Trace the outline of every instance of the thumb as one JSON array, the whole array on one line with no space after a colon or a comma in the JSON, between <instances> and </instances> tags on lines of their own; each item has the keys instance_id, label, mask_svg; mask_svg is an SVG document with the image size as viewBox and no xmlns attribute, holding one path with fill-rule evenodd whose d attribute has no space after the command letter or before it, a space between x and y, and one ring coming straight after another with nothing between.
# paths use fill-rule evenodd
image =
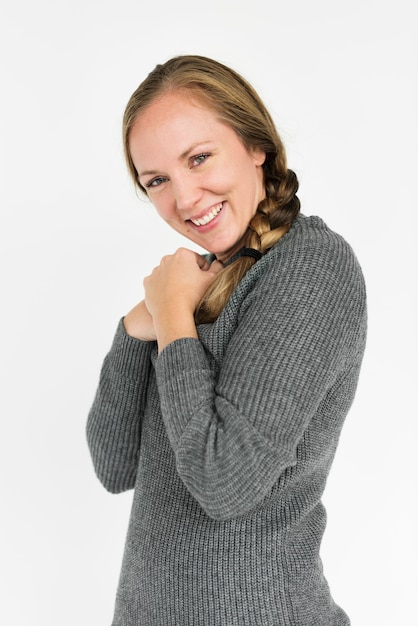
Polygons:
<instances>
[{"instance_id":1,"label":"thumb","mask_svg":"<svg viewBox=\"0 0 418 626\"><path fill-rule=\"evenodd\" d=\"M225 268L221 261L217 260L216 260L212 262L208 270L207 271L215 276L216 275Z\"/></svg>"}]
</instances>

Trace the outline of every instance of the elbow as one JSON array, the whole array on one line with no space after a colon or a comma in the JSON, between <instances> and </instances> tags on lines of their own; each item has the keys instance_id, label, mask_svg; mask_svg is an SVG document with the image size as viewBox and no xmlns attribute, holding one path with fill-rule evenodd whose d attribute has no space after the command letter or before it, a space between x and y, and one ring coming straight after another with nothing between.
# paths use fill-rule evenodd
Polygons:
<instances>
[{"instance_id":1,"label":"elbow","mask_svg":"<svg viewBox=\"0 0 418 626\"><path fill-rule=\"evenodd\" d=\"M118 494L133 489L136 481L137 467L137 457L121 459L119 455L109 450L98 442L97 439L91 437L89 431L87 431L87 442L96 476L101 484L109 493Z\"/></svg>"},{"instance_id":2,"label":"elbow","mask_svg":"<svg viewBox=\"0 0 418 626\"><path fill-rule=\"evenodd\" d=\"M177 457L177 470L179 475L189 492L199 504L208 517L216 521L223 522L245 517L266 504L266 498L268 499L282 472L296 463L293 453L283 453L278 455L276 451L267 449L266 454L253 458L252 464L249 455L241 457L235 465L206 464L203 468L199 463L191 463L187 454Z\"/></svg>"},{"instance_id":3,"label":"elbow","mask_svg":"<svg viewBox=\"0 0 418 626\"><path fill-rule=\"evenodd\" d=\"M98 471L96 467L96 475L99 481L106 491L112 494L119 494L133 489L135 485L135 477L126 475L120 476L111 473Z\"/></svg>"}]
</instances>

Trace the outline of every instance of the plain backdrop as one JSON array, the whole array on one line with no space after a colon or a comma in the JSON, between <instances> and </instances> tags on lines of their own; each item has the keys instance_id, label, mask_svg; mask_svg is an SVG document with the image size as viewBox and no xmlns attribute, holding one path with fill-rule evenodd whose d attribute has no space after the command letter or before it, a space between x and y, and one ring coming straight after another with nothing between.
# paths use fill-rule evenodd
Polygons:
<instances>
[{"instance_id":1,"label":"plain backdrop","mask_svg":"<svg viewBox=\"0 0 418 626\"><path fill-rule=\"evenodd\" d=\"M196 53L213 57L237 69L256 87L273 115L287 147L289 165L298 173L303 213L319 215L353 245L367 278L369 302L369 339L357 396L346 422L324 498L329 517L321 555L334 598L350 614L353 626L394 626L418 624L416 609L418 544L417 539L417 219L417 31L412 0L286 1L213 0L209 3L130 0L0 0L0 181L1 362L0 507L0 622L8 626L110 626L132 496L132 492L113 497L96 480L85 440L85 422L98 381L99 371L120 317L142 297L142 280L164 255L187 243L161 222L150 205L137 197L124 166L120 134L122 111L133 90L156 64L178 54Z\"/></svg>"}]
</instances>

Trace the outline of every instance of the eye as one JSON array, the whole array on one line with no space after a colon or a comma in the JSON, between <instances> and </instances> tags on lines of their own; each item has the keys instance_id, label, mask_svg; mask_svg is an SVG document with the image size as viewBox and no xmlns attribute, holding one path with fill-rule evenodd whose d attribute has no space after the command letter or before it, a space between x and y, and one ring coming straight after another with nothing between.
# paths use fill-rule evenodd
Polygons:
<instances>
[{"instance_id":1,"label":"eye","mask_svg":"<svg viewBox=\"0 0 418 626\"><path fill-rule=\"evenodd\" d=\"M166 181L167 179L163 177L157 177L144 184L145 188L150 189L148 188L153 188L157 187Z\"/></svg>"},{"instance_id":2,"label":"eye","mask_svg":"<svg viewBox=\"0 0 418 626\"><path fill-rule=\"evenodd\" d=\"M191 163L191 167L197 166L199 165L208 159L211 155L210 153L204 153L191 157L190 161Z\"/></svg>"}]
</instances>

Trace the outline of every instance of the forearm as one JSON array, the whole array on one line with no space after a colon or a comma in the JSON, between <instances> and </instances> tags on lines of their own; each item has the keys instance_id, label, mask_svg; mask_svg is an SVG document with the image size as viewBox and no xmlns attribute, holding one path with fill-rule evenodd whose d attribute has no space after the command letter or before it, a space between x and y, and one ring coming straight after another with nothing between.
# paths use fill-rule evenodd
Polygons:
<instances>
[{"instance_id":1,"label":"forearm","mask_svg":"<svg viewBox=\"0 0 418 626\"><path fill-rule=\"evenodd\" d=\"M150 354L154 344L138 341L128 336L120 322L112 347L105 359L102 369L99 383L94 402L89 413L87 424L87 438L97 475L105 487L112 492L119 492L133 487L136 471L140 442L140 422L145 403L149 373L151 368Z\"/></svg>"},{"instance_id":2,"label":"forearm","mask_svg":"<svg viewBox=\"0 0 418 626\"><path fill-rule=\"evenodd\" d=\"M290 450L273 445L271 436L256 429L243 408L229 399L227 390L220 390L214 380L204 346L196 340L187 339L171 344L160 356L156 365L156 369L162 413L168 436L176 456L177 471L186 486L209 516L215 519L228 519L245 514L261 501L282 471L293 463L294 456Z\"/></svg>"}]
</instances>

